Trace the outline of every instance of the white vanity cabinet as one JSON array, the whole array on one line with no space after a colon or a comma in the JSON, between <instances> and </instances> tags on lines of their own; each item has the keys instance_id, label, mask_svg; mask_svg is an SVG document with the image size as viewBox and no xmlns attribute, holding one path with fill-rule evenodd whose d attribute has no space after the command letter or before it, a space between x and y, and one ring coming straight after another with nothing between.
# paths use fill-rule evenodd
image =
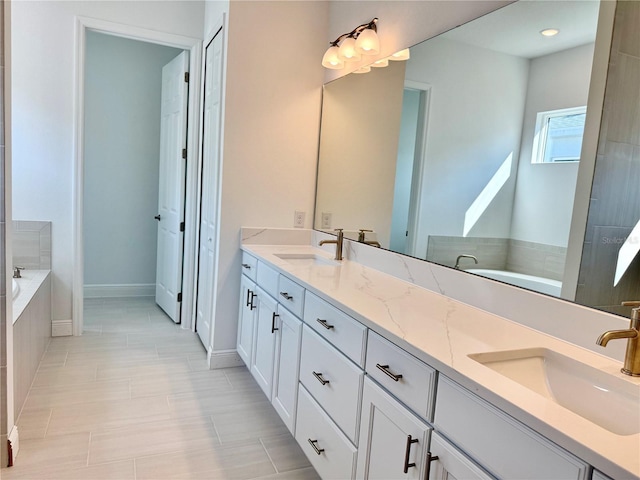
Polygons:
<instances>
[{"instance_id":1,"label":"white vanity cabinet","mask_svg":"<svg viewBox=\"0 0 640 480\"><path fill-rule=\"evenodd\" d=\"M450 443L437 432L432 432L430 446L426 461L429 462L427 475L425 473L425 479L430 480L493 480L494 478L484 471Z\"/></svg>"},{"instance_id":2,"label":"white vanity cabinet","mask_svg":"<svg viewBox=\"0 0 640 480\"><path fill-rule=\"evenodd\" d=\"M295 432L299 368L302 328L302 321L276 301L281 290L291 298L282 298L301 313L304 297L304 289L260 261L253 269L257 283L253 283L248 276L243 275L241 281L241 298L238 330L238 352L248 366L254 378L291 432ZM243 269L247 263L243 256ZM283 284L287 290L280 289Z\"/></svg>"},{"instance_id":3,"label":"white vanity cabinet","mask_svg":"<svg viewBox=\"0 0 640 480\"><path fill-rule=\"evenodd\" d=\"M257 259L243 251L242 260L242 266L241 285L238 328L237 343L237 352L249 369L251 367L255 323L257 314L256 284L257 268Z\"/></svg>"},{"instance_id":4,"label":"white vanity cabinet","mask_svg":"<svg viewBox=\"0 0 640 480\"><path fill-rule=\"evenodd\" d=\"M241 279L241 287L239 315L237 343L237 349L238 353L249 369L251 367L253 347L253 343L255 323L257 315L257 289L256 284L248 277L242 274Z\"/></svg>"},{"instance_id":5,"label":"white vanity cabinet","mask_svg":"<svg viewBox=\"0 0 640 480\"><path fill-rule=\"evenodd\" d=\"M438 380L434 425L436 430L440 432L453 442L487 471L499 478L510 479L515 478L519 479L544 480L563 479L588 480L590 471L588 465L466 389L441 374Z\"/></svg>"},{"instance_id":6,"label":"white vanity cabinet","mask_svg":"<svg viewBox=\"0 0 640 480\"><path fill-rule=\"evenodd\" d=\"M257 315L251 365L250 371L258 384L261 388L267 397L271 400L272 396L274 363L275 359L276 335L279 323L277 302L260 287L257 287Z\"/></svg>"},{"instance_id":7,"label":"white vanity cabinet","mask_svg":"<svg viewBox=\"0 0 640 480\"><path fill-rule=\"evenodd\" d=\"M364 384L360 438L356 478L361 479L425 479L426 457L431 427L392 397L367 376Z\"/></svg>"}]
</instances>

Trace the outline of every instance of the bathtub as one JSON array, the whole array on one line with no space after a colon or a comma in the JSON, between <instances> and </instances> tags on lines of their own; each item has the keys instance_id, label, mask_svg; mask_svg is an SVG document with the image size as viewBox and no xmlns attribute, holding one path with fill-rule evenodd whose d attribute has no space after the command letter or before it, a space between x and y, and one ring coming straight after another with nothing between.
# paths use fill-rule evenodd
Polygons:
<instances>
[{"instance_id":1,"label":"bathtub","mask_svg":"<svg viewBox=\"0 0 640 480\"><path fill-rule=\"evenodd\" d=\"M15 280L17 279L12 279L12 300L15 300L17 297L19 293L20 289L19 283Z\"/></svg>"},{"instance_id":2,"label":"bathtub","mask_svg":"<svg viewBox=\"0 0 640 480\"><path fill-rule=\"evenodd\" d=\"M22 277L17 279L13 277L12 282L13 319L14 325L18 320L23 312L32 300L45 281L49 278L50 270L22 270Z\"/></svg>"},{"instance_id":3,"label":"bathtub","mask_svg":"<svg viewBox=\"0 0 640 480\"><path fill-rule=\"evenodd\" d=\"M513 285L525 288L542 293L558 297L561 296L562 282L557 280L513 272L487 269L465 269L466 272L471 273Z\"/></svg>"}]
</instances>

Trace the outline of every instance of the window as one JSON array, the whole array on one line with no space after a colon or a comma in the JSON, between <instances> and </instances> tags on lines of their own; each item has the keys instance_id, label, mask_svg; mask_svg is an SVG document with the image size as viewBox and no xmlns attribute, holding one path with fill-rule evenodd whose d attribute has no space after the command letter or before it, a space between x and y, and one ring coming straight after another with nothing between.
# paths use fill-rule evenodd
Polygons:
<instances>
[{"instance_id":1,"label":"window","mask_svg":"<svg viewBox=\"0 0 640 480\"><path fill-rule=\"evenodd\" d=\"M575 162L579 161L581 150L586 114L586 106L542 112L537 113L536 125L532 155L532 163L552 163Z\"/></svg>"}]
</instances>

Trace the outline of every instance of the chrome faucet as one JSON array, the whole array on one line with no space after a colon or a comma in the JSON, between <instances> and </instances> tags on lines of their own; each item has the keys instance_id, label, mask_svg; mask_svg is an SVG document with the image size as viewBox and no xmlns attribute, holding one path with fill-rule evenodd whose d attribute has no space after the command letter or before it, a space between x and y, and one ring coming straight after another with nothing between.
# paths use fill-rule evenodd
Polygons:
<instances>
[{"instance_id":1,"label":"chrome faucet","mask_svg":"<svg viewBox=\"0 0 640 480\"><path fill-rule=\"evenodd\" d=\"M336 248L335 259L339 261L342 260L343 239L343 229L334 229L337 233L337 238L334 240L322 240L319 242L319 246L326 244L336 244Z\"/></svg>"},{"instance_id":2,"label":"chrome faucet","mask_svg":"<svg viewBox=\"0 0 640 480\"><path fill-rule=\"evenodd\" d=\"M632 376L640 376L640 350L638 346L640 335L640 301L633 301L629 302L622 302L622 306L627 306L634 307L631 313L630 328L622 330L612 330L604 332L595 342L599 345L605 347L610 340L619 339L628 339L627 347L623 367L620 371L624 374Z\"/></svg>"},{"instance_id":3,"label":"chrome faucet","mask_svg":"<svg viewBox=\"0 0 640 480\"><path fill-rule=\"evenodd\" d=\"M16 266L14 267L13 268L13 278L22 278L21 274L21 270L22 270L26 269L24 267Z\"/></svg>"},{"instance_id":4,"label":"chrome faucet","mask_svg":"<svg viewBox=\"0 0 640 480\"><path fill-rule=\"evenodd\" d=\"M456 262L454 268L456 269L460 269L459 264L461 259L464 258L469 258L474 260L475 264L478 264L478 261L476 257L472 255L466 254L462 254L457 257Z\"/></svg>"},{"instance_id":5,"label":"chrome faucet","mask_svg":"<svg viewBox=\"0 0 640 480\"><path fill-rule=\"evenodd\" d=\"M375 246L379 248L381 247L380 243L377 241L367 241L366 238L366 233L369 232L373 232L373 230L367 229L359 229L358 242L362 243Z\"/></svg>"}]
</instances>

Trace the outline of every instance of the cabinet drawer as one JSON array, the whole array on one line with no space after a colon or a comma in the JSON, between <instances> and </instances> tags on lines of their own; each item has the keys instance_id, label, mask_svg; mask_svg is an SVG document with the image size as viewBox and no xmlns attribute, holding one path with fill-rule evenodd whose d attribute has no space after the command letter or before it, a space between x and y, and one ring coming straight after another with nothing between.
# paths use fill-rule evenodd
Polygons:
<instances>
[{"instance_id":1,"label":"cabinet drawer","mask_svg":"<svg viewBox=\"0 0 640 480\"><path fill-rule=\"evenodd\" d=\"M256 281L258 285L274 298L278 298L278 285L279 273L274 269L262 262L258 262L257 268Z\"/></svg>"},{"instance_id":2,"label":"cabinet drawer","mask_svg":"<svg viewBox=\"0 0 640 480\"><path fill-rule=\"evenodd\" d=\"M300 380L307 389L335 422L351 440L355 445L358 426L360 398L363 376L363 371L356 366L313 331L306 324L303 329L302 350L300 369Z\"/></svg>"},{"instance_id":3,"label":"cabinet drawer","mask_svg":"<svg viewBox=\"0 0 640 480\"><path fill-rule=\"evenodd\" d=\"M285 307L295 315L300 318L302 317L304 301L304 288L282 275L279 276L278 293L277 300Z\"/></svg>"},{"instance_id":4,"label":"cabinet drawer","mask_svg":"<svg viewBox=\"0 0 640 480\"><path fill-rule=\"evenodd\" d=\"M255 281L257 276L257 266L258 262L256 258L245 252L242 252L242 273L254 281Z\"/></svg>"},{"instance_id":5,"label":"cabinet drawer","mask_svg":"<svg viewBox=\"0 0 640 480\"><path fill-rule=\"evenodd\" d=\"M322 479L350 479L354 477L354 470L357 450L336 426L317 403L313 399L303 386L299 386L297 417L297 424L295 438Z\"/></svg>"},{"instance_id":6,"label":"cabinet drawer","mask_svg":"<svg viewBox=\"0 0 640 480\"><path fill-rule=\"evenodd\" d=\"M366 369L368 374L411 409L426 420L431 421L433 413L433 398L435 390L436 376L436 371L432 368L374 332L370 332L367 344Z\"/></svg>"},{"instance_id":7,"label":"cabinet drawer","mask_svg":"<svg viewBox=\"0 0 640 480\"><path fill-rule=\"evenodd\" d=\"M488 471L500 478L535 479L575 479L586 480L589 472L588 466L574 456L560 448L519 422L444 376L440 374L435 410L435 427Z\"/></svg>"},{"instance_id":8,"label":"cabinet drawer","mask_svg":"<svg viewBox=\"0 0 640 480\"><path fill-rule=\"evenodd\" d=\"M341 351L359 366L364 367L366 336L366 327L346 314L308 291L305 294L304 320L307 324Z\"/></svg>"}]
</instances>

